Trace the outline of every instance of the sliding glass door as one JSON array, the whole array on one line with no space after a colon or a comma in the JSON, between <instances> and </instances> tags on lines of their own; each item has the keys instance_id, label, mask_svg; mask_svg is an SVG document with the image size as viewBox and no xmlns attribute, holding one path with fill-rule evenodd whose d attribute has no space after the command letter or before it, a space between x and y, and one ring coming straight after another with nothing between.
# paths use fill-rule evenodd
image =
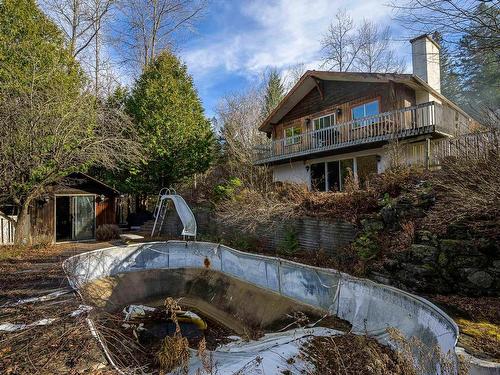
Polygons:
<instances>
[{"instance_id":1,"label":"sliding glass door","mask_svg":"<svg viewBox=\"0 0 500 375\"><path fill-rule=\"evenodd\" d=\"M72 241L89 240L95 238L95 196L91 195L76 195L74 196L56 196L56 203L55 217L56 227L56 241Z\"/></svg>"},{"instance_id":2,"label":"sliding glass door","mask_svg":"<svg viewBox=\"0 0 500 375\"><path fill-rule=\"evenodd\" d=\"M72 196L74 213L73 216L73 240L87 240L95 238L95 196Z\"/></svg>"}]
</instances>

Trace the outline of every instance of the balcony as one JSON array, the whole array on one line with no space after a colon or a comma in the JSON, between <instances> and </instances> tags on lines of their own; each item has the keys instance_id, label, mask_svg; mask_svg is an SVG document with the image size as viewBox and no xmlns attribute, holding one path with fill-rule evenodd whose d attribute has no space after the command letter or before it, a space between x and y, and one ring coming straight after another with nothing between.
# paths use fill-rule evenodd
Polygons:
<instances>
[{"instance_id":1,"label":"balcony","mask_svg":"<svg viewBox=\"0 0 500 375\"><path fill-rule=\"evenodd\" d=\"M467 117L450 107L433 102L426 103L358 119L317 130L311 131L292 137L270 141L255 147L254 161L255 165L278 162L283 160L296 159L306 156L337 150L352 148L372 144L387 142L391 140L400 139L421 135L437 133L455 136L466 133L469 126Z\"/></svg>"}]
</instances>

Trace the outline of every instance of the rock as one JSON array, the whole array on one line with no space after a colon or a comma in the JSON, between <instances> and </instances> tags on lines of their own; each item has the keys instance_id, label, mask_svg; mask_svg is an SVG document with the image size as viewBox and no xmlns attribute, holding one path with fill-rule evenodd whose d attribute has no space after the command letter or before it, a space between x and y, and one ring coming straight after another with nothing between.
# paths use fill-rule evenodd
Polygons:
<instances>
[{"instance_id":1,"label":"rock","mask_svg":"<svg viewBox=\"0 0 500 375\"><path fill-rule=\"evenodd\" d=\"M492 262L492 264L493 268L496 268L500 269L500 260L496 260Z\"/></svg>"},{"instance_id":2,"label":"rock","mask_svg":"<svg viewBox=\"0 0 500 375\"><path fill-rule=\"evenodd\" d=\"M398 217L397 212L393 207L387 206L383 207L380 211L384 224L391 229L395 228L398 221Z\"/></svg>"},{"instance_id":3,"label":"rock","mask_svg":"<svg viewBox=\"0 0 500 375\"><path fill-rule=\"evenodd\" d=\"M420 230L415 233L415 242L419 244L425 244L435 246L437 245L437 240L436 235L429 231L425 230Z\"/></svg>"},{"instance_id":4,"label":"rock","mask_svg":"<svg viewBox=\"0 0 500 375\"><path fill-rule=\"evenodd\" d=\"M493 278L490 274L484 271L477 271L469 275L467 279L472 283L477 286L484 289L489 288L492 284L494 279Z\"/></svg>"},{"instance_id":5,"label":"rock","mask_svg":"<svg viewBox=\"0 0 500 375\"><path fill-rule=\"evenodd\" d=\"M399 262L395 259L386 259L383 265L384 269L388 270L389 271L393 271L399 268Z\"/></svg>"},{"instance_id":6,"label":"rock","mask_svg":"<svg viewBox=\"0 0 500 375\"><path fill-rule=\"evenodd\" d=\"M419 244L413 244L410 248L412 258L423 263L428 263L433 262L436 260L438 249L434 246Z\"/></svg>"},{"instance_id":7,"label":"rock","mask_svg":"<svg viewBox=\"0 0 500 375\"><path fill-rule=\"evenodd\" d=\"M462 255L458 255L451 258L450 259L450 267L455 268L482 268L483 266L487 261L487 259L483 257L471 256Z\"/></svg>"},{"instance_id":8,"label":"rock","mask_svg":"<svg viewBox=\"0 0 500 375\"><path fill-rule=\"evenodd\" d=\"M472 250L470 248L468 242L463 240L449 239L441 239L440 244L441 250L446 253L448 257L452 257L458 254L470 255Z\"/></svg>"},{"instance_id":9,"label":"rock","mask_svg":"<svg viewBox=\"0 0 500 375\"><path fill-rule=\"evenodd\" d=\"M377 282L387 285L391 285L392 283L390 278L383 274L378 272L372 271L369 276L371 279Z\"/></svg>"},{"instance_id":10,"label":"rock","mask_svg":"<svg viewBox=\"0 0 500 375\"><path fill-rule=\"evenodd\" d=\"M441 267L445 267L448 263L448 257L447 257L445 252L441 252L438 257L438 263Z\"/></svg>"},{"instance_id":11,"label":"rock","mask_svg":"<svg viewBox=\"0 0 500 375\"><path fill-rule=\"evenodd\" d=\"M372 218L367 218L369 219L365 219L361 220L361 225L363 226L363 230L367 232L377 232L383 229L384 227L384 223L380 219Z\"/></svg>"}]
</instances>

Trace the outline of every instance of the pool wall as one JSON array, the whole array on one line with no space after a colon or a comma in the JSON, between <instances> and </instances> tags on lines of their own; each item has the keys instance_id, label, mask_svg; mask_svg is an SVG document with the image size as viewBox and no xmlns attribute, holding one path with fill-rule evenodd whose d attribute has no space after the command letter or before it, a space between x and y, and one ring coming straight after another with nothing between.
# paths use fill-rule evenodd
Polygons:
<instances>
[{"instance_id":1,"label":"pool wall","mask_svg":"<svg viewBox=\"0 0 500 375\"><path fill-rule=\"evenodd\" d=\"M444 353L450 353L452 360L456 366L455 348L459 332L455 322L435 305L424 299L401 290L364 279L356 278L331 269L323 269L273 257L242 252L223 245L205 242L167 241L112 247L75 255L64 262L63 266L73 287L78 289L87 283L108 276L151 269L209 268L315 307L327 310L352 324L354 332L359 334L366 333L386 344L389 340L387 328L396 328L407 338L415 337L430 348L436 346Z\"/></svg>"}]
</instances>

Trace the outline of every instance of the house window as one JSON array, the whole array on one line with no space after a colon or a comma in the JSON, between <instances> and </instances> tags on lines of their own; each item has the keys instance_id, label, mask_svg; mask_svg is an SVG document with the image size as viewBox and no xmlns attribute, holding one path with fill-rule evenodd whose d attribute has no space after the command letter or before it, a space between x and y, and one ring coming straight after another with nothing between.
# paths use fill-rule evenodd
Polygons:
<instances>
[{"instance_id":1,"label":"house window","mask_svg":"<svg viewBox=\"0 0 500 375\"><path fill-rule=\"evenodd\" d=\"M311 181L312 189L318 191L344 191L346 187L347 179L350 174L352 177L356 174L361 187L366 188L367 181L371 175L377 173L377 155L371 155L332 161L324 163L316 163L311 165Z\"/></svg>"},{"instance_id":2,"label":"house window","mask_svg":"<svg viewBox=\"0 0 500 375\"><path fill-rule=\"evenodd\" d=\"M329 115L320 117L313 120L314 130L319 130L331 126L335 125L336 121L336 119L335 114L331 114Z\"/></svg>"},{"instance_id":3,"label":"house window","mask_svg":"<svg viewBox=\"0 0 500 375\"><path fill-rule=\"evenodd\" d=\"M344 191L346 179L349 173L353 173L354 165L354 159L344 159L344 160L312 164L311 167L311 183L313 190L320 191Z\"/></svg>"},{"instance_id":4,"label":"house window","mask_svg":"<svg viewBox=\"0 0 500 375\"><path fill-rule=\"evenodd\" d=\"M300 136L302 131L301 127L297 126L293 127L291 127L284 129L285 141L285 145L292 145L298 143L300 143Z\"/></svg>"},{"instance_id":5,"label":"house window","mask_svg":"<svg viewBox=\"0 0 500 375\"><path fill-rule=\"evenodd\" d=\"M376 115L380 113L379 108L379 100L374 100L369 102L356 106L351 109L352 119L354 120L361 119L365 117ZM373 120L355 121L353 125L360 126L365 126L374 122L376 120L372 119Z\"/></svg>"},{"instance_id":6,"label":"house window","mask_svg":"<svg viewBox=\"0 0 500 375\"><path fill-rule=\"evenodd\" d=\"M325 163L317 163L311 165L311 186L313 190L318 191L325 191L326 185L326 176Z\"/></svg>"}]
</instances>

